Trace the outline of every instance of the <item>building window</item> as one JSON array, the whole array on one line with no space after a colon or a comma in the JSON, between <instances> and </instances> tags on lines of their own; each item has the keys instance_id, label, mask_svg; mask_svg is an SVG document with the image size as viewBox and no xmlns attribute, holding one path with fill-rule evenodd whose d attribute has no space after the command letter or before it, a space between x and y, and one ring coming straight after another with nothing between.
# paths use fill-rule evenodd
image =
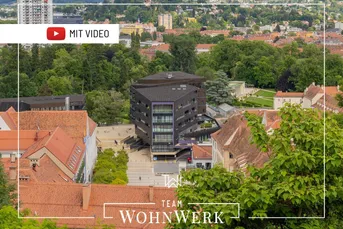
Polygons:
<instances>
[{"instance_id":1,"label":"building window","mask_svg":"<svg viewBox=\"0 0 343 229\"><path fill-rule=\"evenodd\" d=\"M165 135L161 134L157 134L155 135L154 136L154 142L172 142L173 138L172 140L173 135L171 134L167 134Z\"/></svg>"}]
</instances>

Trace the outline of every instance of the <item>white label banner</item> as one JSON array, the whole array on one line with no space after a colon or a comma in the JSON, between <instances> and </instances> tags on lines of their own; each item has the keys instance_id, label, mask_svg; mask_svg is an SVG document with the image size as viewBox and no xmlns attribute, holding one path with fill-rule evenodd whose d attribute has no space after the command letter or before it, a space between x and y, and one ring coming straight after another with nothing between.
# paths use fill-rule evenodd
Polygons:
<instances>
[{"instance_id":1,"label":"white label banner","mask_svg":"<svg viewBox=\"0 0 343 229\"><path fill-rule=\"evenodd\" d=\"M118 24L0 24L0 43L5 44L27 43L48 44L60 43L75 44L80 44L84 43L91 44L112 44L119 43L119 35L120 33Z\"/></svg>"}]
</instances>

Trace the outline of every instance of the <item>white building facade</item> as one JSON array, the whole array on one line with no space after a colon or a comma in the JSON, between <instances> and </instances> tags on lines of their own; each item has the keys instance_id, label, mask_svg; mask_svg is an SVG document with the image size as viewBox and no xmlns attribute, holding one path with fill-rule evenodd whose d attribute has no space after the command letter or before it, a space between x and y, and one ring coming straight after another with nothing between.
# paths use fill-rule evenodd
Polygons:
<instances>
[{"instance_id":1,"label":"white building facade","mask_svg":"<svg viewBox=\"0 0 343 229\"><path fill-rule=\"evenodd\" d=\"M294 92L283 92L279 91L275 94L274 98L273 107L274 110L277 110L284 106L285 103L296 104L301 104L303 103L303 99L304 93Z\"/></svg>"},{"instance_id":2,"label":"white building facade","mask_svg":"<svg viewBox=\"0 0 343 229\"><path fill-rule=\"evenodd\" d=\"M19 24L53 24L53 11L52 0L18 0L18 10L19 8L18 16Z\"/></svg>"}]
</instances>

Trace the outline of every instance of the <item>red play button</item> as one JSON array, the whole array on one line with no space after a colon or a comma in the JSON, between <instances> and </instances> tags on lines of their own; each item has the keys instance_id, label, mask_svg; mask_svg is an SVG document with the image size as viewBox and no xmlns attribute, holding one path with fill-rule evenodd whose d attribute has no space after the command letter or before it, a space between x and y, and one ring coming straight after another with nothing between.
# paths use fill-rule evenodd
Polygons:
<instances>
[{"instance_id":1,"label":"red play button","mask_svg":"<svg viewBox=\"0 0 343 229\"><path fill-rule=\"evenodd\" d=\"M50 40L64 40L66 35L65 28L63 27L49 27L47 30L47 39Z\"/></svg>"}]
</instances>

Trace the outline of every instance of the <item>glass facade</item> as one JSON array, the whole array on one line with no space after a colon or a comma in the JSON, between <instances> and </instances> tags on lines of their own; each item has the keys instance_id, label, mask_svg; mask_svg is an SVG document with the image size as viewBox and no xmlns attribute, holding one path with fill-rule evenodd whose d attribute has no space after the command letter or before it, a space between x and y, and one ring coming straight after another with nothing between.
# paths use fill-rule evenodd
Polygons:
<instances>
[{"instance_id":1,"label":"glass facade","mask_svg":"<svg viewBox=\"0 0 343 229\"><path fill-rule=\"evenodd\" d=\"M173 142L173 135L171 134L154 134L153 142L157 142L157 143L159 142L164 143L168 143Z\"/></svg>"},{"instance_id":2,"label":"glass facade","mask_svg":"<svg viewBox=\"0 0 343 229\"><path fill-rule=\"evenodd\" d=\"M173 113L173 106L171 105L154 105L153 112L155 114L159 113L164 114L169 114Z\"/></svg>"},{"instance_id":3,"label":"glass facade","mask_svg":"<svg viewBox=\"0 0 343 229\"><path fill-rule=\"evenodd\" d=\"M153 115L152 119L153 123L152 130L152 144L152 151L157 152L165 152L172 151L174 142L173 135L173 104L167 103L165 104L153 104L152 107L152 115Z\"/></svg>"},{"instance_id":4,"label":"glass facade","mask_svg":"<svg viewBox=\"0 0 343 229\"><path fill-rule=\"evenodd\" d=\"M153 116L153 123L158 123L160 124L163 123L161 124L166 123L172 123L173 121L173 116Z\"/></svg>"},{"instance_id":5,"label":"glass facade","mask_svg":"<svg viewBox=\"0 0 343 229\"><path fill-rule=\"evenodd\" d=\"M168 124L166 125L154 125L153 128L153 132L173 132L173 126Z\"/></svg>"}]
</instances>

